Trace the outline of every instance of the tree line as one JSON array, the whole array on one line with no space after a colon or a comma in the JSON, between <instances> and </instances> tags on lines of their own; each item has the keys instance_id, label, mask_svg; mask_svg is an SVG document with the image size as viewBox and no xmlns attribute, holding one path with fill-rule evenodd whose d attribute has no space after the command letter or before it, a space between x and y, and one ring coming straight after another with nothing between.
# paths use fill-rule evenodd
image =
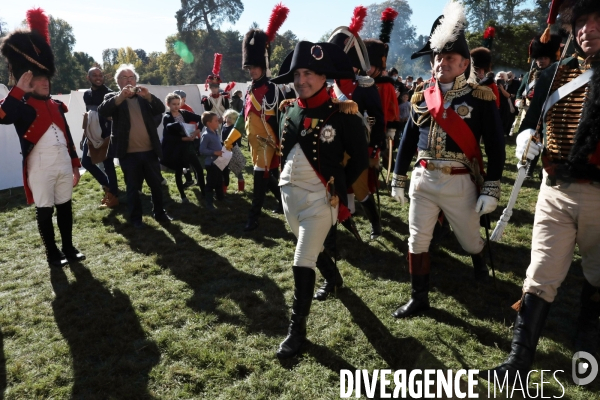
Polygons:
<instances>
[{"instance_id":1,"label":"tree line","mask_svg":"<svg viewBox=\"0 0 600 400\"><path fill-rule=\"evenodd\" d=\"M214 53L218 52L224 55L220 74L225 81L247 81L247 74L242 68L242 39L246 31L220 30L221 25L226 21L234 24L245 9L242 0L182 0L182 7L175 15L178 32L165 39L165 52L148 52L142 49L122 48L107 48L102 53L102 60L96 60L87 53L73 51L76 40L72 27L67 21L51 16L49 30L56 63L56 74L52 82L52 93L65 93L90 86L86 79L87 70L93 66L99 66L105 71L107 84L115 89L114 72L122 62L134 64L140 76L140 83L160 85L202 84L212 69ZM485 27L491 23L496 27L496 37L492 48L494 64L519 69L528 69L528 44L533 37L543 31L551 0L462 0L466 7L469 22L467 36L471 48L481 46ZM415 26L411 24L412 10L407 0L388 0L369 5L367 19L360 35L364 38L378 38L381 12L387 7L393 7L399 14L394 24L387 63L389 68L394 67L399 70L401 76L411 75L427 77L430 73L429 61L424 59L410 60L410 55L427 41L428 35L417 35ZM271 60L272 71L275 76L285 56L292 50L299 39L292 31L287 30L277 36L274 42ZM8 83L8 67L4 58L0 63L0 83ZM0 37L7 35L6 25L0 18ZM332 30L324 32L320 40L327 40ZM252 27L257 28L259 24L253 23Z\"/></svg>"}]
</instances>

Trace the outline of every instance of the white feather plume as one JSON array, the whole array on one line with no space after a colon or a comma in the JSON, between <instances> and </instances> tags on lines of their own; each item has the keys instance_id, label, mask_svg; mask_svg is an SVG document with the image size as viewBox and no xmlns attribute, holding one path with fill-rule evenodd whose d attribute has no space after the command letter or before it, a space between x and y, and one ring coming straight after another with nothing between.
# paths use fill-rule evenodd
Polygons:
<instances>
[{"instance_id":1,"label":"white feather plume","mask_svg":"<svg viewBox=\"0 0 600 400\"><path fill-rule=\"evenodd\" d=\"M467 23L466 19L464 6L460 1L451 1L444 7L443 16L441 22L430 37L430 45L434 52L441 52L447 43L454 42L457 38L460 31L465 29Z\"/></svg>"}]
</instances>

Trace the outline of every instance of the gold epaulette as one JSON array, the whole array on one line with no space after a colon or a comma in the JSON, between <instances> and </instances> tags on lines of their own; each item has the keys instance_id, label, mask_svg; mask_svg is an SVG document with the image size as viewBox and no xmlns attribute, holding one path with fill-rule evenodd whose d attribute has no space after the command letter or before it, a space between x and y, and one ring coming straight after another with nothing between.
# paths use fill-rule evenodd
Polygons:
<instances>
[{"instance_id":1,"label":"gold epaulette","mask_svg":"<svg viewBox=\"0 0 600 400\"><path fill-rule=\"evenodd\" d=\"M332 99L332 102L337 105L340 111L341 112L347 114L357 114L359 111L357 103L351 100L340 101L337 99Z\"/></svg>"},{"instance_id":2,"label":"gold epaulette","mask_svg":"<svg viewBox=\"0 0 600 400\"><path fill-rule=\"evenodd\" d=\"M279 110L283 112L285 109L285 108L289 106L296 101L295 97L294 99L286 99L280 102Z\"/></svg>"},{"instance_id":3,"label":"gold epaulette","mask_svg":"<svg viewBox=\"0 0 600 400\"><path fill-rule=\"evenodd\" d=\"M424 91L420 90L422 91L415 91L412 96L411 101L412 104L419 104L424 101Z\"/></svg>"},{"instance_id":4,"label":"gold epaulette","mask_svg":"<svg viewBox=\"0 0 600 400\"><path fill-rule=\"evenodd\" d=\"M468 84L473 88L472 95L476 98L487 101L496 101L496 97L492 89L486 86L482 86L475 83L470 83Z\"/></svg>"}]
</instances>

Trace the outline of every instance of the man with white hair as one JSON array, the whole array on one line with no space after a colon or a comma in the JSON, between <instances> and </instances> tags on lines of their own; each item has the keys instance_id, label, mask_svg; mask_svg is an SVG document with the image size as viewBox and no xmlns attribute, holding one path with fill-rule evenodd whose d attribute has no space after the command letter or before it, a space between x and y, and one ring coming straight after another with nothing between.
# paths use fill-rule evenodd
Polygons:
<instances>
[{"instance_id":1,"label":"man with white hair","mask_svg":"<svg viewBox=\"0 0 600 400\"><path fill-rule=\"evenodd\" d=\"M147 88L137 85L138 76L133 65L129 64L122 64L115 73L115 79L121 91L107 94L103 102L98 108L99 114L105 118L112 117L113 121L112 130L113 139L116 144L116 153L124 173L127 189L127 202L131 221L134 227L143 229L141 200L138 192L145 180L150 188L152 197L154 218L160 222L167 222L171 220L163 208L163 204L159 158L163 156L157 129L161 116L165 110L163 102L149 92Z\"/></svg>"},{"instance_id":2,"label":"man with white hair","mask_svg":"<svg viewBox=\"0 0 600 400\"><path fill-rule=\"evenodd\" d=\"M439 213L443 211L463 249L471 255L475 279L482 281L489 275L483 254L485 243L480 234L480 217L495 210L500 196L500 181L505 159L504 141L494 94L490 88L468 82L466 77L470 76L470 53L464 33L466 22L463 5L452 1L434 24L429 41L415 56L429 54L433 56L435 79L427 89L416 91L411 99L412 110L399 147L392 183L392 196L402 204L406 204L405 193L408 179L407 172L417 149L417 162L411 176L408 194L410 198L408 256L411 281L411 299L392 314L397 318L410 317L429 309L430 244ZM483 140L487 157L487 175L483 170L483 160L480 144Z\"/></svg>"}]
</instances>

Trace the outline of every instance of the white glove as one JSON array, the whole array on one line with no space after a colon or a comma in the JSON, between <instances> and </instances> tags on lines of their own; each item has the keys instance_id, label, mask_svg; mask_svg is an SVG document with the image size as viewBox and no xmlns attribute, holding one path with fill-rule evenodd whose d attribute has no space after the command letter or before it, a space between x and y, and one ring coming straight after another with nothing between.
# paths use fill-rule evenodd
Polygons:
<instances>
[{"instance_id":1,"label":"white glove","mask_svg":"<svg viewBox=\"0 0 600 400\"><path fill-rule=\"evenodd\" d=\"M401 204L401 206L404 206L408 201L404 194L404 188L402 188L392 187L391 194L391 196Z\"/></svg>"},{"instance_id":2,"label":"white glove","mask_svg":"<svg viewBox=\"0 0 600 400\"><path fill-rule=\"evenodd\" d=\"M521 160L529 142L530 142L535 132L533 129L528 129L519 133L516 139L516 145L515 156L520 160ZM529 146L527 155L527 159L532 160L541 153L542 145L534 142L532 142Z\"/></svg>"},{"instance_id":3,"label":"white glove","mask_svg":"<svg viewBox=\"0 0 600 400\"><path fill-rule=\"evenodd\" d=\"M478 212L479 216L493 212L497 208L498 200L494 197L482 194L479 197L476 204L475 211Z\"/></svg>"},{"instance_id":4,"label":"white glove","mask_svg":"<svg viewBox=\"0 0 600 400\"><path fill-rule=\"evenodd\" d=\"M386 138L389 139L394 139L396 131L396 129L389 128L386 132Z\"/></svg>"}]
</instances>

